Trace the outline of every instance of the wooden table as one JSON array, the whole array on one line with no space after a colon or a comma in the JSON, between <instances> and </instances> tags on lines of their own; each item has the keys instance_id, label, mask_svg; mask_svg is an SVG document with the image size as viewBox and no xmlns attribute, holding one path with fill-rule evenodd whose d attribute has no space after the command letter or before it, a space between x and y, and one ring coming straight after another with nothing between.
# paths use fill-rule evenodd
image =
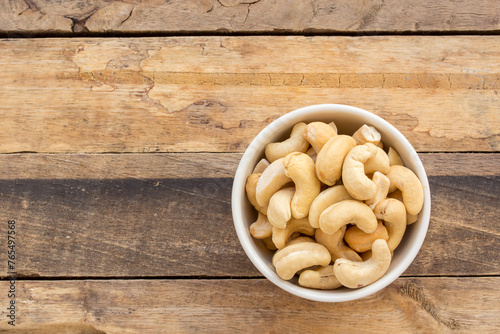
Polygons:
<instances>
[{"instance_id":1,"label":"wooden table","mask_svg":"<svg viewBox=\"0 0 500 334\"><path fill-rule=\"evenodd\" d=\"M0 332L42 333L345 332L435 333L439 332L500 333L500 208L500 37L500 2L494 0L432 1L371 0L365 1L208 0L190 1L83 1L0 0L0 88L0 295ZM256 134L277 117L297 108L317 103L339 103L359 106L385 118L399 129L417 149L429 176L432 196L432 215L428 235L418 257L402 277L380 292L358 301L334 304L311 302L284 292L262 277L245 255L233 228L230 198L232 178L242 153ZM8 324L12 300L15 304L15 327ZM15 250L14 267L8 268L8 250ZM8 249L8 232L15 230L15 245ZM15 298L7 295L14 288Z\"/></svg>"}]
</instances>

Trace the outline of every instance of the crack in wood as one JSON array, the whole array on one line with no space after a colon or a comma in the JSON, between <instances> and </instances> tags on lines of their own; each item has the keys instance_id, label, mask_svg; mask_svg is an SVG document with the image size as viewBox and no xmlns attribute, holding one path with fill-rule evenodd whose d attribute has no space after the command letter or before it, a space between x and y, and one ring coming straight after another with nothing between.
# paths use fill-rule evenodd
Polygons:
<instances>
[{"instance_id":1,"label":"crack in wood","mask_svg":"<svg viewBox=\"0 0 500 334\"><path fill-rule=\"evenodd\" d=\"M29 0L23 0L23 1L28 7L30 9L34 11L40 11L40 9L33 1Z\"/></svg>"},{"instance_id":2,"label":"crack in wood","mask_svg":"<svg viewBox=\"0 0 500 334\"><path fill-rule=\"evenodd\" d=\"M455 319L447 320L440 316L437 310L435 305L427 298L421 288L410 281L406 281L403 285L400 290L402 294L408 296L417 302L418 305L435 319L439 323L452 330L463 329L463 325L459 321Z\"/></svg>"},{"instance_id":3,"label":"crack in wood","mask_svg":"<svg viewBox=\"0 0 500 334\"><path fill-rule=\"evenodd\" d=\"M249 2L247 2L243 3L248 5L247 9L247 12L244 19L243 24L245 24L249 16L250 12L250 7L255 4L261 1L262 0L255 0L257 1Z\"/></svg>"},{"instance_id":4,"label":"crack in wood","mask_svg":"<svg viewBox=\"0 0 500 334\"><path fill-rule=\"evenodd\" d=\"M220 0L215 0L223 7L234 7L240 5L251 5L259 2L263 0L244 1L241 1L237 3L230 5L225 4Z\"/></svg>"},{"instance_id":5,"label":"crack in wood","mask_svg":"<svg viewBox=\"0 0 500 334\"><path fill-rule=\"evenodd\" d=\"M392 88L415 89L450 89L451 81L460 82L460 89L487 90L496 90L496 82L500 82L500 75L494 74L486 74L479 79L473 75L465 73L461 74L434 74L430 76L425 73L219 73L179 72L164 72L160 71L154 72L143 71L141 75L149 77L155 76L154 84L180 84L246 86L300 86L334 88ZM129 80L131 76L130 71L124 70L120 71L110 70L107 75L112 75L118 83L121 78ZM202 56L216 55L209 51L204 43L198 43ZM221 44L222 48L228 49Z\"/></svg>"},{"instance_id":6,"label":"crack in wood","mask_svg":"<svg viewBox=\"0 0 500 334\"><path fill-rule=\"evenodd\" d=\"M261 1L262 0L246 1L238 2L238 3L230 5L225 4L220 0L216 0L221 6L222 7L229 7L227 8L235 7L239 5L247 5L247 8L245 16L242 23L243 26L246 22L250 13L250 8L252 5L257 3ZM209 12L213 9L211 8L210 8ZM228 22L231 24L231 21Z\"/></svg>"},{"instance_id":7,"label":"crack in wood","mask_svg":"<svg viewBox=\"0 0 500 334\"><path fill-rule=\"evenodd\" d=\"M243 21L243 24L245 24L247 20L250 13L250 8L251 4L249 4L247 8L247 11L245 17Z\"/></svg>"},{"instance_id":8,"label":"crack in wood","mask_svg":"<svg viewBox=\"0 0 500 334\"><path fill-rule=\"evenodd\" d=\"M128 20L129 20L132 15L134 11L138 5L137 5L133 7L130 11L128 15L125 19L120 22L118 26L120 27L121 26Z\"/></svg>"},{"instance_id":9,"label":"crack in wood","mask_svg":"<svg viewBox=\"0 0 500 334\"><path fill-rule=\"evenodd\" d=\"M248 2L244 2L240 4L245 4L249 5L247 7L247 12L243 21L243 24L245 24L247 20L250 13L250 8L252 5L257 3L261 1L262 0L256 0L258 1Z\"/></svg>"},{"instance_id":10,"label":"crack in wood","mask_svg":"<svg viewBox=\"0 0 500 334\"><path fill-rule=\"evenodd\" d=\"M18 15L19 16L20 16L26 12L27 11L32 9L28 6L28 7L21 11Z\"/></svg>"},{"instance_id":11,"label":"crack in wood","mask_svg":"<svg viewBox=\"0 0 500 334\"><path fill-rule=\"evenodd\" d=\"M367 14L363 16L361 20L358 28L359 30L363 29L369 24L373 21L376 16L381 10L385 4L385 0L382 0L380 4L376 4L372 6Z\"/></svg>"},{"instance_id":12,"label":"crack in wood","mask_svg":"<svg viewBox=\"0 0 500 334\"><path fill-rule=\"evenodd\" d=\"M89 32L89 30L85 25L88 19L97 12L97 9L94 9L89 15L81 19L78 19L73 17L67 16L63 17L71 19L72 23L72 24L71 28L72 32L80 33L85 32Z\"/></svg>"},{"instance_id":13,"label":"crack in wood","mask_svg":"<svg viewBox=\"0 0 500 334\"><path fill-rule=\"evenodd\" d=\"M131 95L139 96L141 100L141 101L158 109L158 110L166 112L168 114L172 112L166 107L162 104L160 100L156 100L150 97L150 92L154 89L155 85L155 84L150 85L152 86L147 87L142 91L134 92L136 93L131 93ZM154 81L154 73L153 75L153 83Z\"/></svg>"}]
</instances>

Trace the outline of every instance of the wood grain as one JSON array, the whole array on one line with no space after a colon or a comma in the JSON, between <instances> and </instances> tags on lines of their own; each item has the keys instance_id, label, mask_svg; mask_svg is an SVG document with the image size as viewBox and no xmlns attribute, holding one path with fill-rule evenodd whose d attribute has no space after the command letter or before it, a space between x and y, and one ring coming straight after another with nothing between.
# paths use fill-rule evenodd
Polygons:
<instances>
[{"instance_id":1,"label":"wood grain","mask_svg":"<svg viewBox=\"0 0 500 334\"><path fill-rule=\"evenodd\" d=\"M245 331L254 333L271 332L316 332L345 333L355 328L358 332L385 333L389 330L399 333L479 333L496 333L500 327L499 312L498 277L470 278L450 278L401 278L380 292L357 301L334 304L313 302L296 297L283 291L265 279L243 280L150 280L74 281L16 281L18 318L15 328L9 327L4 320L0 324L0 328L11 332L50 333L56 331L60 333L135 333L140 332L211 333L215 332L230 333ZM7 305L8 299L3 292L0 296L0 305ZM1 281L0 291L7 291L9 282ZM353 316L353 310L363 310L361 322L358 316ZM6 311L3 306L0 315L5 319Z\"/></svg>"},{"instance_id":2,"label":"wood grain","mask_svg":"<svg viewBox=\"0 0 500 334\"><path fill-rule=\"evenodd\" d=\"M455 153L451 154L447 153L420 153L419 156L425 168L427 175L436 176L440 175L453 176L468 176L472 175L481 176L500 176L500 155L496 153L494 154L466 153Z\"/></svg>"},{"instance_id":3,"label":"wood grain","mask_svg":"<svg viewBox=\"0 0 500 334\"><path fill-rule=\"evenodd\" d=\"M21 179L0 181L0 222L15 219L17 223L18 251L18 274L24 277L36 276L49 277L168 277L174 276L217 277L225 276L238 277L261 276L248 259L238 241L231 216L230 198L232 182L231 178L171 179L132 179ZM499 215L500 181L499 176L431 176L432 212L430 225L426 240L417 258L404 275L410 276L449 275L499 275L500 263L494 260L500 249L500 228L496 222ZM0 252L0 262L6 261L7 252ZM5 277L7 268L0 268L0 276Z\"/></svg>"},{"instance_id":4,"label":"wood grain","mask_svg":"<svg viewBox=\"0 0 500 334\"><path fill-rule=\"evenodd\" d=\"M424 0L419 2L388 0L351 1L343 0L333 2L325 0L301 1L280 0L252 1L230 0L218 0L188 1L182 0L166 1L150 0L114 1L92 0L83 2L74 0L61 2L34 0L29 1L15 0L1 0L0 32L21 34L26 37L36 33L70 33L75 32L170 33L199 32L226 33L230 32L249 33L308 33L405 32L496 31L500 29L498 18L500 14L500 7L497 1L491 0L470 1L466 0L437 3L431 0Z\"/></svg>"},{"instance_id":5,"label":"wood grain","mask_svg":"<svg viewBox=\"0 0 500 334\"><path fill-rule=\"evenodd\" d=\"M499 261L500 143L500 41L496 35L500 32L500 2L493 0L455 0L450 2L378 0L301 1L279 0L171 0L68 0L0 0L0 36L11 36L0 40L0 234L6 231L6 220L16 219L16 327L7 325L9 278L6 266L0 266L0 333L161 333L310 332L433 333L499 333L500 327ZM426 240L415 261L398 280L378 293L358 301L332 305L300 299L282 291L263 278L248 259L238 241L231 217L231 189L235 170L248 144L268 123L291 110L318 103L344 103L370 110L396 126L418 150L429 177L432 196L432 216ZM28 38L41 36L95 36L91 38ZM7 264L7 251L0 251L0 263Z\"/></svg>"},{"instance_id":6,"label":"wood grain","mask_svg":"<svg viewBox=\"0 0 500 334\"><path fill-rule=\"evenodd\" d=\"M322 103L339 103L355 105L380 115L396 126L419 151L498 151L500 147L500 110L497 102L500 79L500 40L494 36L468 37L463 36L329 37L204 37L117 39L58 39L0 40L0 66L4 69L0 82L0 144L0 153L25 152L54 153L197 152L242 152L257 133L273 120L290 111L303 106Z\"/></svg>"},{"instance_id":7,"label":"wood grain","mask_svg":"<svg viewBox=\"0 0 500 334\"><path fill-rule=\"evenodd\" d=\"M107 179L148 179L233 178L243 153L158 153L154 154L142 153L120 154L0 154L0 179L6 180L27 179L92 179L96 180ZM500 154L497 159L486 159L488 164L495 163L484 170L487 175L496 172L495 165L500 163ZM494 153L491 157L497 157Z\"/></svg>"},{"instance_id":8,"label":"wood grain","mask_svg":"<svg viewBox=\"0 0 500 334\"><path fill-rule=\"evenodd\" d=\"M119 154L25 154L0 154L0 180L30 179L121 179L134 178L138 179L213 178L233 178L243 153L168 153L146 154L141 153ZM500 168L500 153L420 153L419 155L428 176L498 176Z\"/></svg>"}]
</instances>

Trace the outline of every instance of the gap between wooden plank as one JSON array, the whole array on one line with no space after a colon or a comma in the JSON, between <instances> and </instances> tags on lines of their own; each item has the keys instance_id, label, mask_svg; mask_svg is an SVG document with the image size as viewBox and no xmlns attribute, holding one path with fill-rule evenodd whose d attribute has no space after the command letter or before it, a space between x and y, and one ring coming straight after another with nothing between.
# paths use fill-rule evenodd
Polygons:
<instances>
[{"instance_id":1,"label":"gap between wooden plank","mask_svg":"<svg viewBox=\"0 0 500 334\"><path fill-rule=\"evenodd\" d=\"M52 277L48 276L38 277L36 275L24 276L15 275L15 281L77 281L100 280L104 281L123 280L167 280L171 281L182 280L249 280L266 279L263 275L249 276L112 276L73 276L56 276ZM402 274L400 278L477 278L500 277L500 274L493 274L489 275L485 274L471 275L407 275ZM1 276L0 281L8 281L12 279L12 275Z\"/></svg>"},{"instance_id":2,"label":"gap between wooden plank","mask_svg":"<svg viewBox=\"0 0 500 334\"><path fill-rule=\"evenodd\" d=\"M0 38L11 39L35 39L58 38L64 39L79 38L100 38L104 39L111 38L139 38L162 37L191 37L226 36L239 37L262 36L295 36L312 37L316 36L337 37L359 37L382 36L496 36L500 35L500 29L487 31L481 30L447 31L377 31L349 32L336 31L308 30L300 32L286 31L243 32L191 31L157 32L121 32L117 31L111 32L66 32L32 32L0 31Z\"/></svg>"}]
</instances>

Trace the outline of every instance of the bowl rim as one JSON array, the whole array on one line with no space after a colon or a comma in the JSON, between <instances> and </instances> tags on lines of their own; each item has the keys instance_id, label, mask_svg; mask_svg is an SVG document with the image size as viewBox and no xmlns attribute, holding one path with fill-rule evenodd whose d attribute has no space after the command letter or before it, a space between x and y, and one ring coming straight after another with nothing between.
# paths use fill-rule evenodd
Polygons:
<instances>
[{"instance_id":1,"label":"bowl rim","mask_svg":"<svg viewBox=\"0 0 500 334\"><path fill-rule=\"evenodd\" d=\"M420 250L426 236L430 219L430 212L431 200L427 174L423 165L416 151L403 134L387 121L373 113L357 107L341 104L318 104L304 107L286 113L266 126L249 144L238 165L234 178L231 197L231 201L233 221L239 241L248 257L257 269L270 281L282 289L300 297L311 300L325 302L343 302L363 298L383 289L396 280L411 264ZM359 289L355 289L339 294L332 290L318 290L301 287L289 281L285 281L278 277L275 271L270 268L257 252L245 225L241 208L241 193L245 187L247 175L243 175L249 163L256 153L257 146L285 124L300 117L306 117L309 113L320 112L335 112L352 113L365 118L370 125L380 124L391 132L410 154L415 166L418 170L413 172L418 174L424 189L424 205L420 214L420 223L414 243L410 247L410 251L406 253L401 263L391 272L386 274L376 282Z\"/></svg>"}]
</instances>

